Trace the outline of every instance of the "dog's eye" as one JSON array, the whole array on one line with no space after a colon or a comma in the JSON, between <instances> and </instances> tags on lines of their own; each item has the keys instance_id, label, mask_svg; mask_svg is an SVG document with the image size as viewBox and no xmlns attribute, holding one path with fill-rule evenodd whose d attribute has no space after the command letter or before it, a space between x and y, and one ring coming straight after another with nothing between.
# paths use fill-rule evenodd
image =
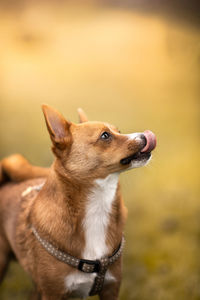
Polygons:
<instances>
[{"instance_id":1,"label":"dog's eye","mask_svg":"<svg viewBox=\"0 0 200 300\"><path fill-rule=\"evenodd\" d=\"M111 134L107 132L103 132L101 135L101 139L106 140L110 138L111 136Z\"/></svg>"}]
</instances>

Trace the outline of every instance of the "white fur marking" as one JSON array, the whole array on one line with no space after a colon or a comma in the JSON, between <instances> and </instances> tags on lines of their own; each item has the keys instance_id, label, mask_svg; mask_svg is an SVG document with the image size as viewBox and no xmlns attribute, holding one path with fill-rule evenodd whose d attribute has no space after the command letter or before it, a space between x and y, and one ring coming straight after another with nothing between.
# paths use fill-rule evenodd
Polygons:
<instances>
[{"instance_id":1,"label":"white fur marking","mask_svg":"<svg viewBox=\"0 0 200 300\"><path fill-rule=\"evenodd\" d=\"M95 273L90 274L84 273L83 273L80 271L76 271L70 274L71 275L66 276L65 280L65 284L67 288L67 290L72 292L72 296L83 298L89 297L88 296L94 282L94 279L96 275Z\"/></svg>"},{"instance_id":2,"label":"white fur marking","mask_svg":"<svg viewBox=\"0 0 200 300\"><path fill-rule=\"evenodd\" d=\"M85 238L86 244L82 256L85 259L95 260L107 255L108 255L109 250L106 244L106 235L107 229L109 222L109 214L111 213L113 201L114 201L118 183L118 173L113 173L115 174L111 174L104 179L97 179L95 182L95 186L92 190L88 198L88 202L86 206L86 213L85 217L83 221L83 227L85 231ZM65 282L66 286L69 291L74 291L75 295L83 298L88 296L94 282L95 274L87 274L76 271L69 275L65 278ZM105 278L105 283L109 281L114 281L115 279L110 272L107 272Z\"/></svg>"},{"instance_id":3,"label":"white fur marking","mask_svg":"<svg viewBox=\"0 0 200 300\"><path fill-rule=\"evenodd\" d=\"M44 184L43 182L42 184L33 186L28 186L30 187L26 188L25 192L24 190L21 195L23 196L21 197L24 197L30 193L30 192L34 190L39 191L40 191Z\"/></svg>"},{"instance_id":4,"label":"white fur marking","mask_svg":"<svg viewBox=\"0 0 200 300\"><path fill-rule=\"evenodd\" d=\"M106 234L107 228L109 221L109 215L111 211L113 201L115 196L118 183L118 176L120 176L116 173L108 176L104 179L99 179L95 181L96 185L89 196L88 203L86 209L86 215L83 224L85 231L86 246L83 253L83 257L87 259L97 259L103 256L107 255L109 250L106 245Z\"/></svg>"},{"instance_id":5,"label":"white fur marking","mask_svg":"<svg viewBox=\"0 0 200 300\"><path fill-rule=\"evenodd\" d=\"M69 292L70 290L72 293L71 297L75 297L86 298L89 296L89 293L93 285L96 274L94 273L91 274L83 273L76 271L66 277L65 280L65 284ZM105 275L105 284L112 282L115 282L116 279L115 278L110 272L111 271L107 271Z\"/></svg>"},{"instance_id":6,"label":"white fur marking","mask_svg":"<svg viewBox=\"0 0 200 300\"><path fill-rule=\"evenodd\" d=\"M151 156L148 160L134 161L132 161L130 166L127 170L133 169L134 168L138 168L146 165L150 162L151 158Z\"/></svg>"},{"instance_id":7,"label":"white fur marking","mask_svg":"<svg viewBox=\"0 0 200 300\"><path fill-rule=\"evenodd\" d=\"M141 140L141 134L143 133L133 133L131 134L126 134L126 135L130 140L134 140L139 141Z\"/></svg>"}]
</instances>

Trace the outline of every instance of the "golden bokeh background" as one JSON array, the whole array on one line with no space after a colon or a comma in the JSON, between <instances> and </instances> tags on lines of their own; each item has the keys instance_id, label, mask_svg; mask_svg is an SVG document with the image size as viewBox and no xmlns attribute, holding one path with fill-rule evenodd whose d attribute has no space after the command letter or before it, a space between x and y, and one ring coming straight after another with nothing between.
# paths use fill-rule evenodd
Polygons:
<instances>
[{"instance_id":1,"label":"golden bokeh background","mask_svg":"<svg viewBox=\"0 0 200 300\"><path fill-rule=\"evenodd\" d=\"M46 103L61 111L68 120L78 122L77 108L82 106L90 120L106 121L117 126L124 133L138 132L149 128L157 134L158 144L151 162L147 167L133 170L121 175L122 190L129 213L125 233L127 242L124 255L123 281L119 300L200 300L200 264L199 260L200 238L199 161L199 122L200 28L196 19L195 6L191 4L190 10L181 10L178 5L174 8L166 6L144 6L149 1L125 1L126 5L122 5L123 1L60 1L27 1L1 1L0 8L0 158L19 151L34 164L49 166L53 159L50 149L50 143L40 107L42 103ZM27 299L31 289L31 281L16 262L12 264L0 289L0 300Z\"/></svg>"}]
</instances>

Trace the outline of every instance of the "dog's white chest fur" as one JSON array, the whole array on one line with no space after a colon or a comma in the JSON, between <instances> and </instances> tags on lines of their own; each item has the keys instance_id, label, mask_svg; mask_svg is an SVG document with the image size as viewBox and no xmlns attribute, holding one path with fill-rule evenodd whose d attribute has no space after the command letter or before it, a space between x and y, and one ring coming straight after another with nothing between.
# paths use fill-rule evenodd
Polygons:
<instances>
[{"instance_id":1,"label":"dog's white chest fur","mask_svg":"<svg viewBox=\"0 0 200 300\"><path fill-rule=\"evenodd\" d=\"M92 260L99 259L102 257L107 255L109 250L106 244L106 235L109 222L109 216L111 212L112 208L112 204L115 198L118 182L118 174L112 174L104 179L99 179L95 181L96 185L90 193L88 197L88 201L86 207L86 213L83 222L83 227L85 234L85 247L82 253L82 258ZM75 271L71 274L65 278L65 283L67 290L73 292L75 296L84 298L88 296L94 282L95 274L96 273L90 274L83 273L79 271ZM107 271L105 278L105 282L107 281L114 280L114 277Z\"/></svg>"}]
</instances>

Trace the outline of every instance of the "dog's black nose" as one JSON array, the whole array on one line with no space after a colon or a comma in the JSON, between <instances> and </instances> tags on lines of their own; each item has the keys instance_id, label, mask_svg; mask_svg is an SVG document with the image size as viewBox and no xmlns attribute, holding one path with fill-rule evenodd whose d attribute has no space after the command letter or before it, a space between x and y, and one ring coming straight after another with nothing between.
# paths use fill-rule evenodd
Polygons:
<instances>
[{"instance_id":1,"label":"dog's black nose","mask_svg":"<svg viewBox=\"0 0 200 300\"><path fill-rule=\"evenodd\" d=\"M140 137L142 141L142 149L146 146L147 142L147 140L144 134L142 133L141 132Z\"/></svg>"}]
</instances>

